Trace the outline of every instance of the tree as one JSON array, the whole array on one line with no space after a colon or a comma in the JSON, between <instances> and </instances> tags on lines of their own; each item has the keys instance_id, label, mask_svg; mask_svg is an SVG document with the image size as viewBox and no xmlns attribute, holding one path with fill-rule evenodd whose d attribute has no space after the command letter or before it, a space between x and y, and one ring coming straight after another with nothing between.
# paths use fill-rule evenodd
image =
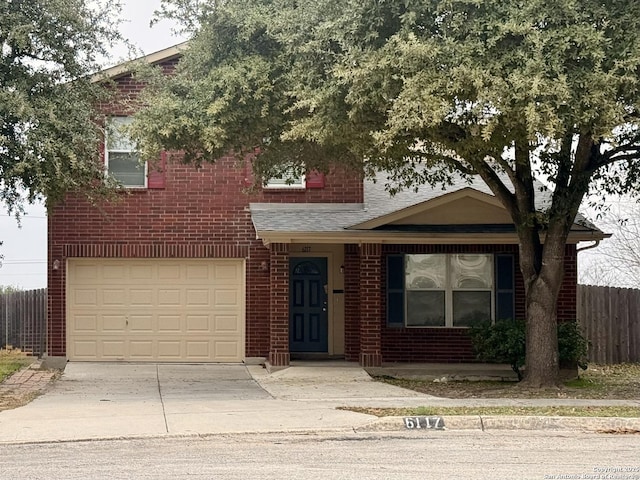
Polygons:
<instances>
[{"instance_id":1,"label":"tree","mask_svg":"<svg viewBox=\"0 0 640 480\"><path fill-rule=\"evenodd\" d=\"M115 22L115 15L119 7L118 2L77 0L6 0L0 4L0 159L0 200L9 211L19 215L25 198L30 202L44 198L49 206L61 199L68 191L80 191L93 199L107 192L111 186L103 181L103 168L98 160L100 139L102 134L96 108L100 101L106 101L108 92L104 85L93 81L91 75L100 69L99 61L106 57L107 49L119 36Z\"/></svg>"},{"instance_id":2,"label":"tree","mask_svg":"<svg viewBox=\"0 0 640 480\"><path fill-rule=\"evenodd\" d=\"M195 36L175 76L151 81L147 103L132 131L144 156L153 156L162 148L183 150L187 161L212 161L232 149L240 155L258 152L253 166L264 176L276 175L284 168L326 168L327 163L340 161L371 174L380 169L390 173L390 190L423 184L446 185L453 175L480 176L508 211L516 227L526 297L527 381L534 386L554 384L558 377L556 305L563 274L563 260L568 233L585 195L637 191L640 141L638 126L640 55L640 4L634 0L517 0L494 1L464 0L252 0L216 1L164 0L164 14L182 19ZM541 212L537 176L551 185L552 199Z\"/></svg>"},{"instance_id":3,"label":"tree","mask_svg":"<svg viewBox=\"0 0 640 480\"><path fill-rule=\"evenodd\" d=\"M580 273L580 281L586 284L640 289L640 205L634 202L620 202L609 206L608 210L602 213L602 218L598 221L602 228L613 233L613 237L596 248L582 253L584 267Z\"/></svg>"}]
</instances>

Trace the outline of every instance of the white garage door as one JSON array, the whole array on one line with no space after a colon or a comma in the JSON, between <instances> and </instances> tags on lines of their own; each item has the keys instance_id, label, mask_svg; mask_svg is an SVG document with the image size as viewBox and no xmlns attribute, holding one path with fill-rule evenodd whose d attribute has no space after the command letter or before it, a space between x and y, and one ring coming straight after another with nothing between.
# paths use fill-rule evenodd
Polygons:
<instances>
[{"instance_id":1,"label":"white garage door","mask_svg":"<svg viewBox=\"0 0 640 480\"><path fill-rule=\"evenodd\" d=\"M68 259L67 271L67 355L70 360L83 361L113 361L117 360L183 362L241 362L244 356L244 261L236 259L197 260L123 259Z\"/></svg>"}]
</instances>

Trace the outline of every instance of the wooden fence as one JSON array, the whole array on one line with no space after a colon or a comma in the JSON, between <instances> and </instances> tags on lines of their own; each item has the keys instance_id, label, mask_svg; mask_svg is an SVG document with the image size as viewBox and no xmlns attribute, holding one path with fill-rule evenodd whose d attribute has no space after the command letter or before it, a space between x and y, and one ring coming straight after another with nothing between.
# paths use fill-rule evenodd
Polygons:
<instances>
[{"instance_id":1,"label":"wooden fence","mask_svg":"<svg viewBox=\"0 0 640 480\"><path fill-rule=\"evenodd\" d=\"M0 294L0 349L8 346L18 348L37 356L42 355L45 351L47 306L47 289L39 289L37 290L23 291Z\"/></svg>"},{"instance_id":2,"label":"wooden fence","mask_svg":"<svg viewBox=\"0 0 640 480\"><path fill-rule=\"evenodd\" d=\"M577 306L577 316L585 336L590 343L589 352L589 360L594 363L601 364L611 364L633 362L640 362L640 290L619 288L578 285Z\"/></svg>"}]
</instances>

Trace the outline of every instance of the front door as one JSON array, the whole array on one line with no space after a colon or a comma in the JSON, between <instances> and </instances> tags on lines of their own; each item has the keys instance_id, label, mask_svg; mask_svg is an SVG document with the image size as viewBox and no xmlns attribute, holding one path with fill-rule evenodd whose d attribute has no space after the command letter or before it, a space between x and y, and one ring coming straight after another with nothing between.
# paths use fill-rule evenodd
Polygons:
<instances>
[{"instance_id":1,"label":"front door","mask_svg":"<svg viewBox=\"0 0 640 480\"><path fill-rule=\"evenodd\" d=\"M290 352L328 352L327 269L327 259L320 257L306 257L304 258L290 258L290 288L289 292L290 302Z\"/></svg>"}]
</instances>

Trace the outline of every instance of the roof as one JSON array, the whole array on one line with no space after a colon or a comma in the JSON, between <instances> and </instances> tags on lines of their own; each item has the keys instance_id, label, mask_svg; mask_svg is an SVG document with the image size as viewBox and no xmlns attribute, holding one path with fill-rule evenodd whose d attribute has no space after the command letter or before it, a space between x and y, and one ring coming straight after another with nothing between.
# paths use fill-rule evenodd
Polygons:
<instances>
[{"instance_id":1,"label":"roof","mask_svg":"<svg viewBox=\"0 0 640 480\"><path fill-rule=\"evenodd\" d=\"M108 79L115 79L122 76L130 74L136 64L141 62L155 65L180 57L190 42L186 41L167 48L114 66L103 70L93 75L92 81L99 82Z\"/></svg>"},{"instance_id":2,"label":"roof","mask_svg":"<svg viewBox=\"0 0 640 480\"><path fill-rule=\"evenodd\" d=\"M509 220L505 220L506 211L484 182L478 178L468 179L457 178L445 188L435 188L425 184L415 189L403 190L392 196L387 192L385 177L380 177L375 181L367 179L364 183L364 204L330 204L296 203L286 204L250 203L251 216L259 238L268 243L272 241L346 241L366 241L373 238L389 243L392 237L399 241L418 241L478 243L480 236L485 242L514 243L515 229ZM477 202L493 212L503 211L503 221L482 223L476 221L426 224L411 224L411 219L462 201ZM579 214L572 229L574 239L580 240L601 239L607 236ZM542 185L538 184L540 192L536 197L536 204L541 210L551 202L551 192Z\"/></svg>"}]
</instances>

